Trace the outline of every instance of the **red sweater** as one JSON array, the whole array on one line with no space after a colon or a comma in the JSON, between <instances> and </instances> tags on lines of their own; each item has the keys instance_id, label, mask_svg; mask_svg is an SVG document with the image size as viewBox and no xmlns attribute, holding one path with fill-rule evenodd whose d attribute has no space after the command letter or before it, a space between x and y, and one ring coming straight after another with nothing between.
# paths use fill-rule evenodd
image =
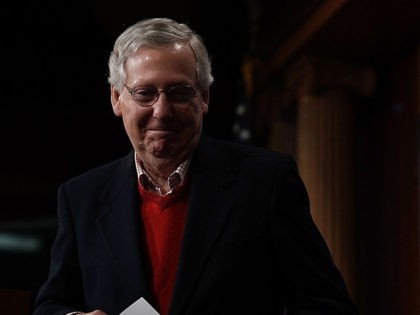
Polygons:
<instances>
[{"instance_id":1,"label":"red sweater","mask_svg":"<svg viewBox=\"0 0 420 315\"><path fill-rule=\"evenodd\" d=\"M182 237L184 229L187 209L188 193L188 180L181 186L172 193L167 195L161 196L145 190L139 184L139 190L141 197L140 211L142 216L147 250L150 258L150 263L152 274L152 286L154 297L157 303L160 315L167 315L174 286Z\"/></svg>"}]
</instances>

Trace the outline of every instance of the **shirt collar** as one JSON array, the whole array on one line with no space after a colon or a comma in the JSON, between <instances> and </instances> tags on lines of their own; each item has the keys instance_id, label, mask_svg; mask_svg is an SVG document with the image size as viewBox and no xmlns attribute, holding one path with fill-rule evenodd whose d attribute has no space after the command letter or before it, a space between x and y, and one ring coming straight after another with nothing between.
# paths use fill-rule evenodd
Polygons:
<instances>
[{"instance_id":1,"label":"shirt collar","mask_svg":"<svg viewBox=\"0 0 420 315\"><path fill-rule=\"evenodd\" d=\"M161 189L152 179L147 173L145 169L143 168L143 164L139 156L136 151L134 152L135 158L135 162L137 174L139 182L145 190L153 192L160 195L163 195ZM175 188L182 184L185 178L188 168L191 159L190 158L179 164L179 166L171 173L167 179L168 185L170 187L170 191L167 192L167 194L171 193Z\"/></svg>"}]
</instances>

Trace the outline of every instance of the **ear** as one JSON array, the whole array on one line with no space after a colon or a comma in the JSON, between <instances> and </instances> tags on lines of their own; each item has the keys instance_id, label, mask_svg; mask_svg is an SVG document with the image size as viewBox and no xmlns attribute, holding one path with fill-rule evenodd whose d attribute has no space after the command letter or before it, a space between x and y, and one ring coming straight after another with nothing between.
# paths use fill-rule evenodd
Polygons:
<instances>
[{"instance_id":1,"label":"ear","mask_svg":"<svg viewBox=\"0 0 420 315\"><path fill-rule=\"evenodd\" d=\"M110 89L111 97L111 102L114 114L119 117L122 115L122 112L120 98L120 92L117 91L114 86L111 85Z\"/></svg>"},{"instance_id":2,"label":"ear","mask_svg":"<svg viewBox=\"0 0 420 315\"><path fill-rule=\"evenodd\" d=\"M201 96L202 100L201 105L202 113L205 114L208 112L209 98L209 90L206 90L201 92Z\"/></svg>"}]
</instances>

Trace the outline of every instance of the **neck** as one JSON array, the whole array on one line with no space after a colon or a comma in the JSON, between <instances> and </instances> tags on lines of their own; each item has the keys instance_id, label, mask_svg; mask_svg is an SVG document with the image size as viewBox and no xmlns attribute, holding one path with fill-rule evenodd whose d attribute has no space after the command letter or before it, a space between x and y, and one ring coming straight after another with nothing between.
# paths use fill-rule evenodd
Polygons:
<instances>
[{"instance_id":1,"label":"neck","mask_svg":"<svg viewBox=\"0 0 420 315\"><path fill-rule=\"evenodd\" d=\"M154 159L150 160L146 158L145 159L141 158L142 164L142 166L152 179L157 183L161 183L162 181L166 181L166 180L172 172L176 169L179 164L178 162L171 161L159 159Z\"/></svg>"}]
</instances>

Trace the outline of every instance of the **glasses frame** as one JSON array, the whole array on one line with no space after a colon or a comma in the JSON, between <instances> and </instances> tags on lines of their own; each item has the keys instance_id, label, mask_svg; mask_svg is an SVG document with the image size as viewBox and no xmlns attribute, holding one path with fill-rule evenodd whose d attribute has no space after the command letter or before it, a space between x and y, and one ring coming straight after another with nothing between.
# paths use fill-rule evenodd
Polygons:
<instances>
[{"instance_id":1,"label":"glasses frame","mask_svg":"<svg viewBox=\"0 0 420 315\"><path fill-rule=\"evenodd\" d=\"M173 85L165 89L159 89L153 86L148 88L152 88L155 90L154 99L149 103L140 102L132 95L134 94L136 90L143 88L141 87L137 87L131 88L124 84L125 87L131 96L132 100L137 104L142 107L147 108L153 106L159 99L161 93L165 93L168 100L172 105L182 108L184 108L188 107L192 100L200 94L199 92L196 88L189 84L179 84ZM186 87L190 88L195 92L191 96L188 101L185 101L185 103L181 103L173 102L173 100L171 100L170 91L178 87Z\"/></svg>"}]
</instances>

